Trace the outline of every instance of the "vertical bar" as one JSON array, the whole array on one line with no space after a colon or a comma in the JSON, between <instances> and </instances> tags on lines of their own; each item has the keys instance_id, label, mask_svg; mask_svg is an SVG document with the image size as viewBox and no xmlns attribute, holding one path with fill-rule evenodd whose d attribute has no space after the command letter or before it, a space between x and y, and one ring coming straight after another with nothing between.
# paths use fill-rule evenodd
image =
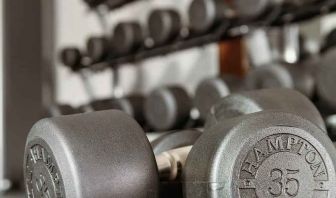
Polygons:
<instances>
[{"instance_id":1,"label":"vertical bar","mask_svg":"<svg viewBox=\"0 0 336 198\"><path fill-rule=\"evenodd\" d=\"M22 187L23 179L23 156L26 137L31 127L42 115L42 64L41 6L40 0L26 1L28 0L3 0L4 4L4 49L4 63L2 68L3 78L2 97L4 97L3 109L4 129L2 133L4 140L0 146L5 152L1 160L4 164L3 168L4 174L2 179L9 179L12 183L13 187Z\"/></svg>"}]
</instances>

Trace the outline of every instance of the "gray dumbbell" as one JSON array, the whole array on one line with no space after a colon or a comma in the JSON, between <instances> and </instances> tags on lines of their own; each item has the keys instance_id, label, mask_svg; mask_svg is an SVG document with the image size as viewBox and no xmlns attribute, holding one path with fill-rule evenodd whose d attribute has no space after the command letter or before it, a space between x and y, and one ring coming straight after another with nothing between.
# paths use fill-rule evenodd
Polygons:
<instances>
[{"instance_id":1,"label":"gray dumbbell","mask_svg":"<svg viewBox=\"0 0 336 198\"><path fill-rule=\"evenodd\" d=\"M189 25L191 30L196 33L203 33L211 30L215 26L219 24L225 24L229 25L231 19L238 18L245 20L250 20L259 16L263 13L268 6L270 1L266 0L247 1L241 0L230 1L220 0L193 0L190 6L189 11Z\"/></svg>"},{"instance_id":2,"label":"gray dumbbell","mask_svg":"<svg viewBox=\"0 0 336 198\"><path fill-rule=\"evenodd\" d=\"M158 155L162 153L173 149L185 147L194 145L197 140L202 134L202 132L196 129L188 129L190 130L177 131L171 132L166 134L151 142L151 145L153 149L155 155ZM164 182L160 182L160 190L159 197L162 198L172 198L170 197L179 198L183 198L182 185L183 184L179 181L173 182L166 182L162 181Z\"/></svg>"},{"instance_id":3,"label":"gray dumbbell","mask_svg":"<svg viewBox=\"0 0 336 198\"><path fill-rule=\"evenodd\" d=\"M169 42L174 39L179 35L180 31L182 28L182 23L181 18L179 14L176 10L170 9L159 9L151 12L148 19L148 28L149 36L152 40L155 46L161 45L166 43Z\"/></svg>"},{"instance_id":4,"label":"gray dumbbell","mask_svg":"<svg viewBox=\"0 0 336 198\"><path fill-rule=\"evenodd\" d=\"M205 119L209 112L212 106L218 102L224 97L227 96L232 93L246 89L243 87L245 86L244 79L231 75L226 75L219 78L213 78L207 79L201 82L198 86L195 93L194 99L194 103L195 107L199 110L201 119Z\"/></svg>"},{"instance_id":5,"label":"gray dumbbell","mask_svg":"<svg viewBox=\"0 0 336 198\"><path fill-rule=\"evenodd\" d=\"M331 141L322 129L305 117L284 109L271 108L258 112L245 112L224 120L203 133L193 146L185 147L167 151L155 156L142 128L131 118L127 114L117 111L107 111L45 119L38 122L31 130L27 140L24 165L26 190L28 196L41 197L69 197L73 198L102 197L135 197L139 198L158 197L159 181L171 181L182 180L185 198L224 197L332 197L336 192L336 150ZM274 91L261 91L258 100L269 100L268 94L276 96ZM289 91L288 96L297 97L297 93ZM239 94L248 98L251 92ZM305 108L314 108L310 103ZM292 105L286 101L286 105ZM225 103L226 98L221 102Z\"/></svg>"},{"instance_id":6,"label":"gray dumbbell","mask_svg":"<svg viewBox=\"0 0 336 198\"><path fill-rule=\"evenodd\" d=\"M139 94L133 94L135 95L130 95L126 97L120 98L114 98L104 99L93 101L89 104L88 109L92 108L91 109L91 111L96 111L109 110L113 109L120 110L132 116L139 124L143 126L145 123L145 117L143 112L145 97Z\"/></svg>"},{"instance_id":7,"label":"gray dumbbell","mask_svg":"<svg viewBox=\"0 0 336 198\"><path fill-rule=\"evenodd\" d=\"M329 50L322 58L321 62L318 68L317 77L317 93L319 98L324 104L329 111L336 112L336 87L335 89L336 81L336 70L335 63L336 49L332 49L334 50Z\"/></svg>"},{"instance_id":8,"label":"gray dumbbell","mask_svg":"<svg viewBox=\"0 0 336 198\"><path fill-rule=\"evenodd\" d=\"M275 64L270 65L266 65L258 68L252 69L248 74L246 78L246 84L247 88L253 90L257 89L274 88L288 88L295 89L299 91L309 97L313 96L315 85L315 80L309 69L305 68L301 65Z\"/></svg>"},{"instance_id":9,"label":"gray dumbbell","mask_svg":"<svg viewBox=\"0 0 336 198\"><path fill-rule=\"evenodd\" d=\"M135 51L144 44L144 34L142 28L140 24L136 22L123 22L118 24L117 24L113 31L114 32L110 40L110 45L111 49L115 54L120 55L125 55Z\"/></svg>"},{"instance_id":10,"label":"gray dumbbell","mask_svg":"<svg viewBox=\"0 0 336 198\"><path fill-rule=\"evenodd\" d=\"M190 115L192 106L192 102L191 98L187 92L181 87L177 86L167 86L154 90L146 99L144 107L144 110L147 123L156 131L167 131L182 128L187 125L187 124L190 119Z\"/></svg>"}]
</instances>

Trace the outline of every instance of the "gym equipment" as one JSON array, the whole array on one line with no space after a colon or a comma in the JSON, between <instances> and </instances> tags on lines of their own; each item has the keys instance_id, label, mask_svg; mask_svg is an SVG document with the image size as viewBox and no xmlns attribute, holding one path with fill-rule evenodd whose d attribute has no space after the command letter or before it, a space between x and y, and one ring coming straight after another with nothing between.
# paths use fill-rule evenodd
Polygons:
<instances>
[{"instance_id":1,"label":"gym equipment","mask_svg":"<svg viewBox=\"0 0 336 198\"><path fill-rule=\"evenodd\" d=\"M306 119L320 128L326 133L326 128L325 123L318 110L310 100L303 95L296 91L289 89L283 89L266 89L255 91L251 91L232 94L223 99L212 107L206 121L205 130L217 125L217 124L223 120L230 119L237 116L242 115L248 114L255 113L267 110L287 112L293 113Z\"/></svg>"},{"instance_id":2,"label":"gym equipment","mask_svg":"<svg viewBox=\"0 0 336 198\"><path fill-rule=\"evenodd\" d=\"M180 148L193 145L202 134L203 133L196 129L188 129L190 130L177 131L168 133L151 142L151 145L153 149L155 155L161 154L162 153L173 149ZM173 182L160 182L160 186L159 195L160 198L172 198L170 197L179 198L183 198L182 183L177 181Z\"/></svg>"},{"instance_id":3,"label":"gym equipment","mask_svg":"<svg viewBox=\"0 0 336 198\"><path fill-rule=\"evenodd\" d=\"M75 108L70 105L66 104L59 104L57 105L53 105L49 110L49 114L54 117L64 115L69 115L81 113L85 113L79 108Z\"/></svg>"},{"instance_id":4,"label":"gym equipment","mask_svg":"<svg viewBox=\"0 0 336 198\"><path fill-rule=\"evenodd\" d=\"M158 46L169 42L176 38L179 34L181 29L182 29L182 23L181 18L178 12L172 9L168 9L164 10L163 9L159 9L151 12L148 19L148 26L149 38L151 38L154 44L154 46Z\"/></svg>"},{"instance_id":5,"label":"gym equipment","mask_svg":"<svg viewBox=\"0 0 336 198\"><path fill-rule=\"evenodd\" d=\"M270 64L272 65L267 65L252 69L248 74L246 78L246 87L251 90L259 89L272 88L288 88L295 89L299 91L308 97L312 97L314 92L315 84L315 80L313 76L310 72L308 68L306 68L302 65L278 64Z\"/></svg>"},{"instance_id":6,"label":"gym equipment","mask_svg":"<svg viewBox=\"0 0 336 198\"><path fill-rule=\"evenodd\" d=\"M195 93L194 99L194 103L195 107L199 110L201 119L205 119L209 112L211 107L219 101L224 97L229 95L230 94L244 89L245 84L244 83L244 79L237 77L233 75L226 75L220 78L213 78L207 79L201 82L198 86Z\"/></svg>"},{"instance_id":7,"label":"gym equipment","mask_svg":"<svg viewBox=\"0 0 336 198\"><path fill-rule=\"evenodd\" d=\"M144 34L142 28L140 24L136 22L122 22L118 24L117 24L113 32L114 32L110 40L111 51L112 50L118 55L125 55L129 53L133 52L140 48L143 45L144 41Z\"/></svg>"},{"instance_id":8,"label":"gym equipment","mask_svg":"<svg viewBox=\"0 0 336 198\"><path fill-rule=\"evenodd\" d=\"M131 95L121 98L111 98L92 101L89 105L92 109L92 111L96 111L109 110L113 109L122 111L133 117L139 124L143 126L145 123L145 118L143 110L144 108L145 97L139 94L133 94L135 95Z\"/></svg>"},{"instance_id":9,"label":"gym equipment","mask_svg":"<svg viewBox=\"0 0 336 198\"><path fill-rule=\"evenodd\" d=\"M166 131L183 128L187 124L190 119L190 115L192 106L192 102L191 98L187 92L182 87L176 86L167 86L155 90L149 94L145 101L144 110L146 120L149 126L156 131Z\"/></svg>"},{"instance_id":10,"label":"gym equipment","mask_svg":"<svg viewBox=\"0 0 336 198\"><path fill-rule=\"evenodd\" d=\"M317 75L317 92L319 99L324 105L324 106L328 107L329 111L336 112L336 88L335 90L336 80L335 76L336 74L335 60L336 49L331 49L325 53L321 59L320 66L319 64Z\"/></svg>"},{"instance_id":11,"label":"gym equipment","mask_svg":"<svg viewBox=\"0 0 336 198\"><path fill-rule=\"evenodd\" d=\"M109 41L106 37L98 36L93 36L95 37L90 37L87 42L86 48L88 57L91 59L91 63L95 63L102 62L109 56Z\"/></svg>"},{"instance_id":12,"label":"gym equipment","mask_svg":"<svg viewBox=\"0 0 336 198\"><path fill-rule=\"evenodd\" d=\"M330 137L333 141L336 141L336 115L331 115L327 117L326 120L326 125L328 133Z\"/></svg>"},{"instance_id":13,"label":"gym equipment","mask_svg":"<svg viewBox=\"0 0 336 198\"><path fill-rule=\"evenodd\" d=\"M336 161L334 145L322 129L309 120L314 117L306 118L291 111L287 113L287 108L279 109L275 108L258 112L243 112L222 121L204 133L193 146L185 147L167 151L155 156L142 128L131 118L127 114L117 111L106 111L44 119L35 124L31 130L27 140L24 165L27 196L42 197L69 197L73 198L100 197L132 197L145 198L158 196L159 181L182 181L185 198L224 197L331 197L336 193L336 173L335 169ZM268 94L276 97L277 90L265 90L263 91L241 93L240 96L258 94L260 100L270 100ZM287 90L288 101L283 101L286 105L291 106L292 97L303 96L293 91ZM304 107L310 109L315 107L308 104ZM279 97L286 92L280 91ZM316 119L319 120L321 116L317 115ZM226 97L221 101L225 103Z\"/></svg>"},{"instance_id":14,"label":"gym equipment","mask_svg":"<svg viewBox=\"0 0 336 198\"><path fill-rule=\"evenodd\" d=\"M91 7L93 7L93 8L98 6L101 5L107 1L105 0L82 0Z\"/></svg>"},{"instance_id":15,"label":"gym equipment","mask_svg":"<svg viewBox=\"0 0 336 198\"><path fill-rule=\"evenodd\" d=\"M159 154L166 151L174 149L193 145L196 141L202 134L203 133L199 130L195 129L186 129L188 130L176 131L172 132L164 135L151 142L151 145L153 149L154 154Z\"/></svg>"},{"instance_id":16,"label":"gym equipment","mask_svg":"<svg viewBox=\"0 0 336 198\"><path fill-rule=\"evenodd\" d=\"M265 10L269 5L270 1L266 0L249 1L239 0L230 1L220 0L193 0L190 6L189 11L189 24L191 31L197 33L204 33L212 29L220 24L226 26L227 26L231 23L232 19L249 20L254 19L263 14Z\"/></svg>"}]
</instances>

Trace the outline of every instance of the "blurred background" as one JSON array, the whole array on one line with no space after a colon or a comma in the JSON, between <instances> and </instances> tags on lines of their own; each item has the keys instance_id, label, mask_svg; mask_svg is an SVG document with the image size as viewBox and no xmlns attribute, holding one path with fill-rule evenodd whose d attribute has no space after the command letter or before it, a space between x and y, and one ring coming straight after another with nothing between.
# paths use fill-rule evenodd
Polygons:
<instances>
[{"instance_id":1,"label":"blurred background","mask_svg":"<svg viewBox=\"0 0 336 198\"><path fill-rule=\"evenodd\" d=\"M132 109L119 100L132 96L142 96L135 103L141 101L155 90L164 87L181 87L193 99L200 84L207 79L231 75L240 78L246 90L269 87L278 87L299 88L284 80L283 84L256 82L258 77L249 77L253 74L269 77L270 73L256 74L252 73L274 65L289 65L298 70L299 75L308 71L310 76L316 76L323 65L333 65L333 48L336 43L336 17L333 13L336 3L332 0L288 2L285 0L281 3L269 0L259 7L245 3L234 5L224 12L214 10L208 13L201 3L192 8L193 0L137 0L133 1L113 0L50 0L46 1L4 0L0 4L0 88L0 192L20 192L23 188L23 156L26 136L34 123L44 117L55 116L115 108L124 110L135 116L137 110ZM331 98L336 95L330 79L319 91L314 78L309 90L301 90L314 101L326 118L333 114L336 102ZM150 123L141 114L138 120L147 131L173 130L187 126L160 127ZM191 107L190 117L195 120L203 117L200 109ZM151 16L157 10L161 11L158 15ZM330 73L336 74L335 69L331 69ZM329 58L324 57L330 52Z\"/></svg>"}]
</instances>

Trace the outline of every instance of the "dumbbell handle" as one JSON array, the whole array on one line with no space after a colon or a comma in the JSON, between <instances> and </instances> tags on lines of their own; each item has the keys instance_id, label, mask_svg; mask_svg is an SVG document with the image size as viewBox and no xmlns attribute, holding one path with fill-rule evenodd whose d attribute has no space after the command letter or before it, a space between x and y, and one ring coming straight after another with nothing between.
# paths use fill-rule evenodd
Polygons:
<instances>
[{"instance_id":1,"label":"dumbbell handle","mask_svg":"<svg viewBox=\"0 0 336 198\"><path fill-rule=\"evenodd\" d=\"M156 156L156 160L159 172L160 180L163 181L173 181L180 177L188 155L190 152L192 148L192 146L188 146L188 147L177 148L177 149L167 151L160 154Z\"/></svg>"}]
</instances>

